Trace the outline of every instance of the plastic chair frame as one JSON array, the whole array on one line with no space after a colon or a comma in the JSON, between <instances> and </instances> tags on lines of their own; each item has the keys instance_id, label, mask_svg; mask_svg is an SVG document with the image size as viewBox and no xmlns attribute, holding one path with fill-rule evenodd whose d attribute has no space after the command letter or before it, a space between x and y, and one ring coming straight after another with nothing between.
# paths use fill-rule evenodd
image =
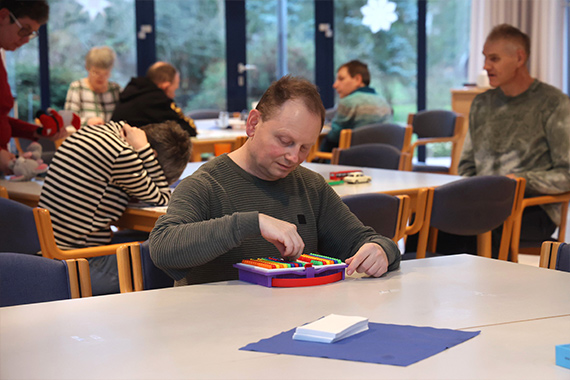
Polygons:
<instances>
[{"instance_id":1,"label":"plastic chair frame","mask_svg":"<svg viewBox=\"0 0 570 380\"><path fill-rule=\"evenodd\" d=\"M87 258L102 256L106 255L115 254L117 249L123 244L116 244L67 250L61 250L56 243L52 224L49 211L47 209L39 208L34 208L33 212L40 244L42 256L48 258L64 260L68 259Z\"/></svg>"},{"instance_id":2,"label":"plastic chair frame","mask_svg":"<svg viewBox=\"0 0 570 380\"><path fill-rule=\"evenodd\" d=\"M458 167L463 146L467 130L466 124L464 116L460 114L456 114L454 133L451 137L418 138L409 148L409 153L413 155L415 149L419 146L433 143L452 142L451 163L448 174L454 175L458 175ZM409 114L407 122L412 127L414 116L416 114Z\"/></svg>"},{"instance_id":3,"label":"plastic chair frame","mask_svg":"<svg viewBox=\"0 0 570 380\"><path fill-rule=\"evenodd\" d=\"M515 221L523 200L526 181L524 178L516 178L516 186L511 213L503 223L503 230L500 244L498 260L507 260L514 227ZM427 195L424 217L424 220L419 231L418 243L416 254L416 258L425 258L428 247L431 252L435 252L437 243L437 229L430 226L430 222L433 205L434 189L432 188ZM492 230L477 235L477 256L492 258ZM408 234L413 234L409 231Z\"/></svg>"},{"instance_id":4,"label":"plastic chair frame","mask_svg":"<svg viewBox=\"0 0 570 380\"><path fill-rule=\"evenodd\" d=\"M527 207L548 204L552 204L561 203L561 222L559 226L557 242L565 242L565 237L570 197L570 192L554 195L548 195L526 198L522 200L520 209L519 209L515 219L515 223L513 227L513 233L511 245L511 258L513 262L518 262L518 256L519 252L522 252L534 254L541 252L541 248L519 249L523 210Z\"/></svg>"}]
</instances>

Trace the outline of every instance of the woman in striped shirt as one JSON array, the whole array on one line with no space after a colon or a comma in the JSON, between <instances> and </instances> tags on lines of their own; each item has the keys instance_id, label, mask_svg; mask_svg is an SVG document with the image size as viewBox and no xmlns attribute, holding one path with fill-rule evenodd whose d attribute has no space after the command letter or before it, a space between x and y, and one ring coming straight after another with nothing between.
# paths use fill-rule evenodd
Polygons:
<instances>
[{"instance_id":1,"label":"woman in striped shirt","mask_svg":"<svg viewBox=\"0 0 570 380\"><path fill-rule=\"evenodd\" d=\"M63 250L109 244L112 238L111 225L118 220L126 208L130 198L154 205L166 205L170 198L170 184L177 180L189 161L191 143L188 134L175 122L169 121L164 123L152 124L139 128L132 127L125 123L110 122L103 125L86 126L68 137L56 152L41 192L39 206L50 211L56 242ZM116 271L116 259L113 255L89 259L92 273L93 294L103 294L118 291L118 281Z\"/></svg>"}]
</instances>

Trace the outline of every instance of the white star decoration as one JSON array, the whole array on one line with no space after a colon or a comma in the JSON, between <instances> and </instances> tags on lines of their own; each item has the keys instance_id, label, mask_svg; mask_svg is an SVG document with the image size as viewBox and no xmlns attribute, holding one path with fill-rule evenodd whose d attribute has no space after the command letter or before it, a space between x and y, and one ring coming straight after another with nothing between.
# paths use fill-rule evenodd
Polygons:
<instances>
[{"instance_id":1,"label":"white star decoration","mask_svg":"<svg viewBox=\"0 0 570 380\"><path fill-rule=\"evenodd\" d=\"M92 20L100 13L104 15L105 13L105 8L109 7L110 5L109 1L105 0L76 0L76 2L83 6L84 11L89 13L90 20Z\"/></svg>"},{"instance_id":2,"label":"white star decoration","mask_svg":"<svg viewBox=\"0 0 570 380\"><path fill-rule=\"evenodd\" d=\"M397 21L398 17L395 11L396 7L396 4L387 0L368 0L366 5L365 5L360 9L364 17L363 16L362 24L369 27L372 33L376 33L381 30L389 31L392 23Z\"/></svg>"}]
</instances>

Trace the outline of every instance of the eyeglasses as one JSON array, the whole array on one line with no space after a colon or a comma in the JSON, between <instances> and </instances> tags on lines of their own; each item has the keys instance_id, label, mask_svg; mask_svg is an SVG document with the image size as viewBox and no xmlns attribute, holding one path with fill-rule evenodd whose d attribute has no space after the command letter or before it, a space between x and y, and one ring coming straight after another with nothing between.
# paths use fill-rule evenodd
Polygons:
<instances>
[{"instance_id":1,"label":"eyeglasses","mask_svg":"<svg viewBox=\"0 0 570 380\"><path fill-rule=\"evenodd\" d=\"M28 27L24 28L10 10L9 13L11 17L14 22L20 29L17 34L21 37L28 37L30 40L36 38L38 35L38 31L31 31Z\"/></svg>"}]
</instances>

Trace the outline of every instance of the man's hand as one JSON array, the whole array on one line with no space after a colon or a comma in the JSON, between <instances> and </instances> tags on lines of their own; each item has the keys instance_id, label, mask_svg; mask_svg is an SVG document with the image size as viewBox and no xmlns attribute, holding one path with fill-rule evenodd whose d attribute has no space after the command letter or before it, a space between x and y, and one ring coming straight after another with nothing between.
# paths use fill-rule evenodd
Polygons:
<instances>
[{"instance_id":1,"label":"man's hand","mask_svg":"<svg viewBox=\"0 0 570 380\"><path fill-rule=\"evenodd\" d=\"M259 213L259 220L260 230L264 239L276 246L283 258L293 261L297 259L303 252L305 245L302 239L298 233L296 225Z\"/></svg>"},{"instance_id":2,"label":"man's hand","mask_svg":"<svg viewBox=\"0 0 570 380\"><path fill-rule=\"evenodd\" d=\"M349 265L347 269L346 274L350 276L356 271L358 273L365 273L370 276L378 277L387 272L388 266L388 261L387 256L382 247L374 243L366 243L359 249L355 255L347 259L345 263Z\"/></svg>"},{"instance_id":3,"label":"man's hand","mask_svg":"<svg viewBox=\"0 0 570 380\"><path fill-rule=\"evenodd\" d=\"M5 174L12 174L12 172L9 167L10 162L11 162L16 159L16 156L8 151L4 149L0 149L0 172L4 173Z\"/></svg>"},{"instance_id":4,"label":"man's hand","mask_svg":"<svg viewBox=\"0 0 570 380\"><path fill-rule=\"evenodd\" d=\"M139 150L148 144L148 140L145 132L137 127L132 127L128 124L126 122L123 126L123 131L124 137L127 143L131 145L135 150Z\"/></svg>"}]
</instances>

